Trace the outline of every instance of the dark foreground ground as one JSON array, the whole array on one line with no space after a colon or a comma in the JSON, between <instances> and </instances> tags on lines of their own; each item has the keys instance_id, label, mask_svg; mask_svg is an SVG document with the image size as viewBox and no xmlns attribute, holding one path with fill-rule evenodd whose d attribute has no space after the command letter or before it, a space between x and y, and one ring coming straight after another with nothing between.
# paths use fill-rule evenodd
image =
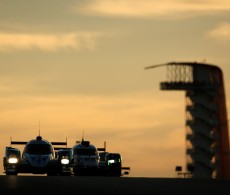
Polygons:
<instances>
[{"instance_id":1,"label":"dark foreground ground","mask_svg":"<svg viewBox=\"0 0 230 195\"><path fill-rule=\"evenodd\" d=\"M86 195L90 194L95 195L121 195L126 194L137 195L142 195L165 194L188 195L192 194L197 195L215 195L225 195L230 194L230 180L202 179L194 179L172 178L146 178L118 177L93 177L87 176L83 177L77 176L71 176L67 177L63 176L49 176L51 177L43 176L5 176L1 175L0 178L0 193L9 195L14 194L47 195L45 194L53 195L57 194L68 195L68 194L75 195L81 194L82 195Z\"/></svg>"}]
</instances>

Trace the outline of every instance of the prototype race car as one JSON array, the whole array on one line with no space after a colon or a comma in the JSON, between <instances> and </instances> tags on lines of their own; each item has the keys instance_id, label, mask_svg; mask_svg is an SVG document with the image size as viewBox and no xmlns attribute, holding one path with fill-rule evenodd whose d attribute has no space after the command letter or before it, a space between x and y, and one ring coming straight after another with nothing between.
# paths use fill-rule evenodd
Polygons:
<instances>
[{"instance_id":1,"label":"prototype race car","mask_svg":"<svg viewBox=\"0 0 230 195\"><path fill-rule=\"evenodd\" d=\"M11 147L6 147L5 152L5 157L3 157L3 164L6 175L16 175L20 173L44 174L51 175L70 175L71 173L70 161L72 157L72 149L62 148L54 148L53 145L63 145L67 146L67 142L50 142L44 139L39 135L34 139L27 142L15 141L11 141L11 145L25 145L22 155L19 149Z\"/></svg>"},{"instance_id":2,"label":"prototype race car","mask_svg":"<svg viewBox=\"0 0 230 195\"><path fill-rule=\"evenodd\" d=\"M57 158L58 164L57 162L58 168L58 172L59 176L64 175L69 176L73 174L72 167L72 163L71 165L73 158L73 153L71 148L61 148L63 149L58 149L57 154Z\"/></svg>"},{"instance_id":3,"label":"prototype race car","mask_svg":"<svg viewBox=\"0 0 230 195\"><path fill-rule=\"evenodd\" d=\"M122 158L120 154L118 153L112 153L106 152L106 149L104 144L104 148L97 148L88 141L86 141L82 140L79 144L79 142L74 146L73 147L73 161L72 159L73 165L72 163L73 169L73 173L75 176L84 175L108 176L122 176L125 174L129 174L130 167L122 167ZM127 170L124 173L123 170Z\"/></svg>"},{"instance_id":4,"label":"prototype race car","mask_svg":"<svg viewBox=\"0 0 230 195\"><path fill-rule=\"evenodd\" d=\"M101 174L101 175L106 176L122 176L128 174L129 174L130 167L123 167L122 164L122 158L120 154L121 153L110 153L106 152L104 156L103 164L101 161L101 157L99 163L100 166L99 166ZM100 156L104 155L102 154L99 153ZM123 173L123 170L127 170L125 171Z\"/></svg>"}]
</instances>

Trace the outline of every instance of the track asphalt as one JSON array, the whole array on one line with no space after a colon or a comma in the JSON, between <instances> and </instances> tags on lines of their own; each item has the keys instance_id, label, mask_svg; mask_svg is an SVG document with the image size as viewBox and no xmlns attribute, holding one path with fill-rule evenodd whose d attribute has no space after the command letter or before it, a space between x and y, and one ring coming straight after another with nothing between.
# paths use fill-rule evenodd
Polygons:
<instances>
[{"instance_id":1,"label":"track asphalt","mask_svg":"<svg viewBox=\"0 0 230 195\"><path fill-rule=\"evenodd\" d=\"M205 179L173 178L149 178L127 177L109 177L75 176L8 176L0 175L0 184L1 194L5 194L9 195L13 194L34 195L54 195L58 194L65 195L79 195L77 194L86 195L125 195L152 195L159 194L192 195L225 195L230 194L230 180Z\"/></svg>"}]
</instances>

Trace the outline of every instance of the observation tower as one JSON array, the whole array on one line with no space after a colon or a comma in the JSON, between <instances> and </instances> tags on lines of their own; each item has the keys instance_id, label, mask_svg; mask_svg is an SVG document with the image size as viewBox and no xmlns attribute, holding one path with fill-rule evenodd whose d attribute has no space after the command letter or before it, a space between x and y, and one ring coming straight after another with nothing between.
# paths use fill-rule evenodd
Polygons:
<instances>
[{"instance_id":1,"label":"observation tower","mask_svg":"<svg viewBox=\"0 0 230 195\"><path fill-rule=\"evenodd\" d=\"M170 62L165 64L149 66L144 69L149 69L164 66L166 67L167 77L167 81L160 83L160 90L185 90L185 108L186 114L185 118L186 142L186 169L191 172L193 178L207 178L230 179L230 158L229 139L228 124L226 103L223 74L222 71L218 66L209 64L193 62Z\"/></svg>"}]
</instances>

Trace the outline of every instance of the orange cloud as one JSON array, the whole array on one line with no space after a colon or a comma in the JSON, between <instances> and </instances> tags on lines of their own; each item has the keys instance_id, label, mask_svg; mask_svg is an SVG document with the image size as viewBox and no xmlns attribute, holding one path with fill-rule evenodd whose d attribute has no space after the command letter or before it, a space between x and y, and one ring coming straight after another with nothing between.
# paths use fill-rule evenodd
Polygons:
<instances>
[{"instance_id":1,"label":"orange cloud","mask_svg":"<svg viewBox=\"0 0 230 195\"><path fill-rule=\"evenodd\" d=\"M92 32L78 32L76 33L53 34L29 34L23 33L19 34L7 33L0 33L0 51L23 50L27 50L36 49L41 50L47 52L52 52L64 49L81 50L94 50L96 47L98 37L102 35L100 33Z\"/></svg>"},{"instance_id":2,"label":"orange cloud","mask_svg":"<svg viewBox=\"0 0 230 195\"><path fill-rule=\"evenodd\" d=\"M226 41L230 41L230 23L223 23L221 24L220 24L216 27L205 34L208 36L208 37L216 40L225 42Z\"/></svg>"},{"instance_id":3,"label":"orange cloud","mask_svg":"<svg viewBox=\"0 0 230 195\"><path fill-rule=\"evenodd\" d=\"M75 10L79 13L91 15L99 15L121 17L138 17L153 18L161 16L167 16L179 18L189 16L197 16L198 13L205 14L211 11L219 11L230 10L230 5L229 1L223 0L216 0L208 1L204 0L198 1L186 0L188 1L180 0L164 0L160 1L144 0L141 1L137 0L93 0L87 4L81 3L76 5Z\"/></svg>"}]
</instances>

